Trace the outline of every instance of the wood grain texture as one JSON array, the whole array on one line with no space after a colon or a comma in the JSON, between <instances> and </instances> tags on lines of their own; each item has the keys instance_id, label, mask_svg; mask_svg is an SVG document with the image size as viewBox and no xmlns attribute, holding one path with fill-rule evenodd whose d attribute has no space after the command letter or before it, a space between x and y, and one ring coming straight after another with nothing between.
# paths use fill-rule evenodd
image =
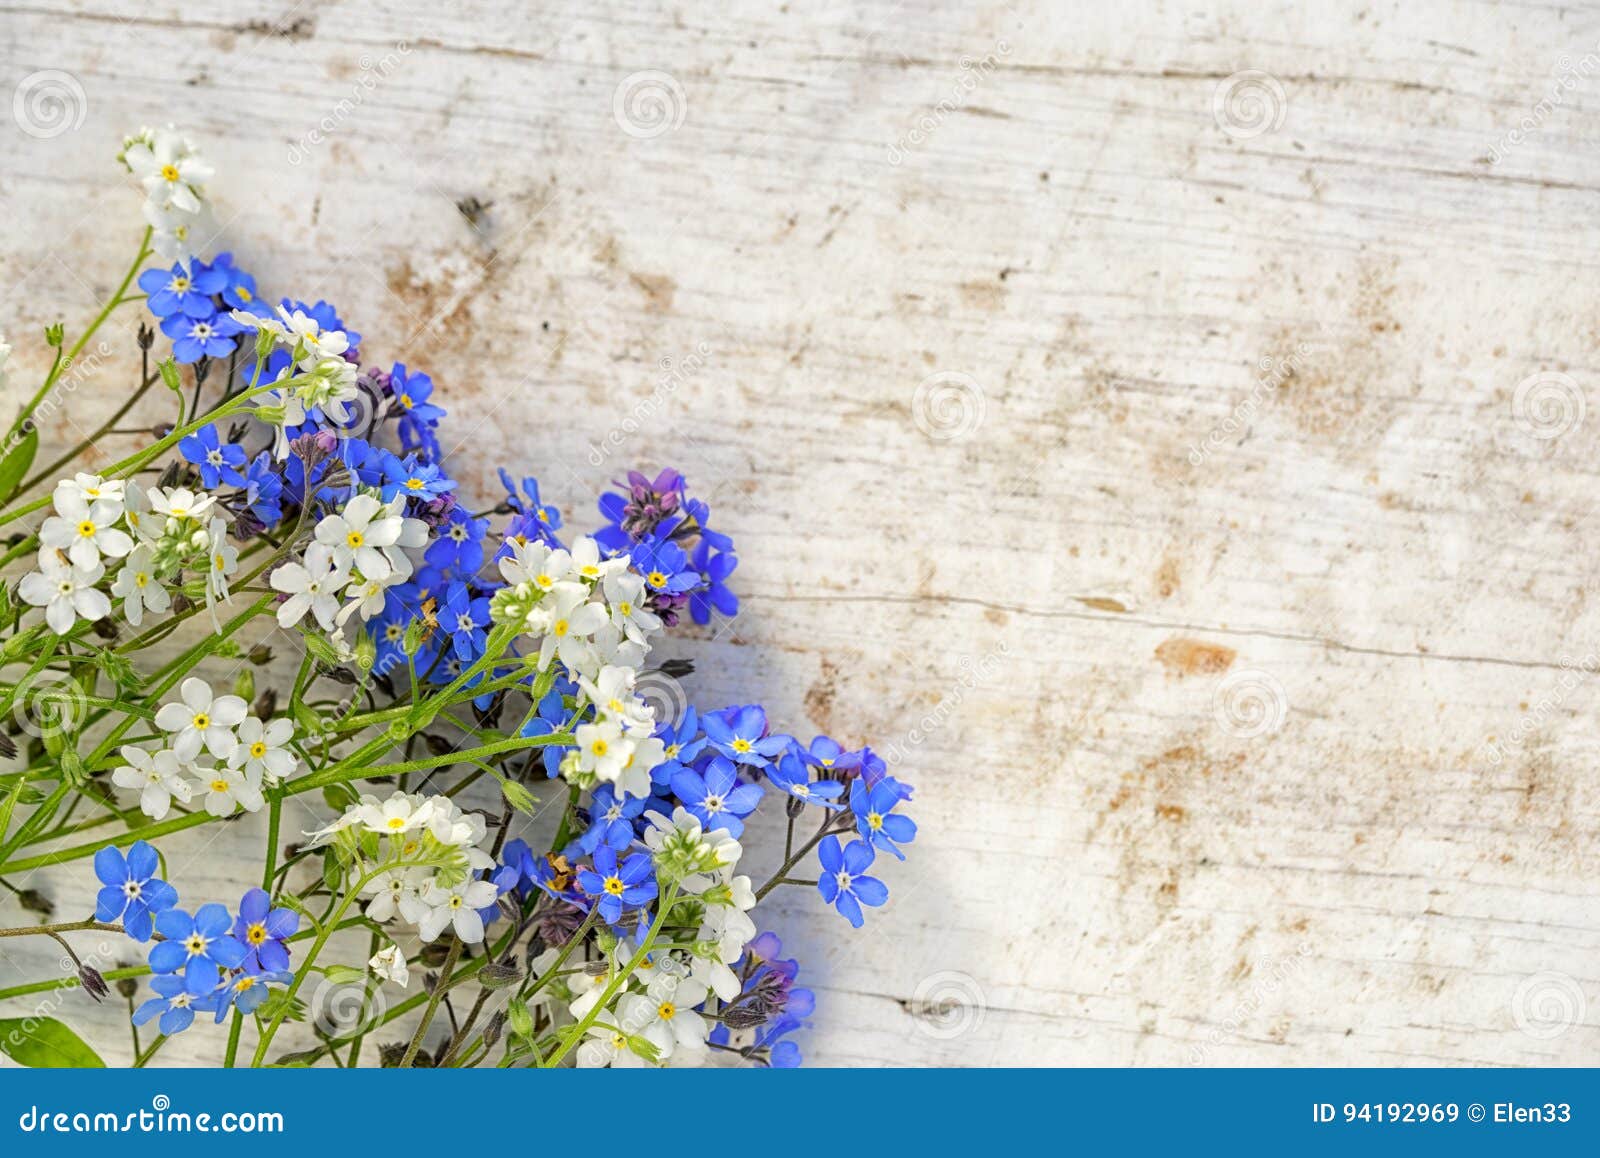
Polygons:
<instances>
[{"instance_id":1,"label":"wood grain texture","mask_svg":"<svg viewBox=\"0 0 1600 1158\"><path fill-rule=\"evenodd\" d=\"M827 1064L1592 1064L1600 1052L1594 709L1600 608L1590 602L1600 428L1600 300L1587 281L1600 223L1600 10L1573 5L1216 3L821 4L220 3L0 2L0 70L8 90L39 69L63 69L83 87L82 125L48 138L0 127L0 327L17 344L11 393L19 398L42 371L38 327L86 317L119 277L137 206L110 163L122 133L142 122L182 121L215 159L225 242L273 291L336 300L375 358L423 366L441 386L460 445L451 472L487 496L497 463L523 464L580 526L607 480L634 463L679 465L739 542L745 613L730 632L672 648L701 660L689 690L703 706L760 697L784 727L889 749L916 786L920 836L908 864L885 868L892 903L856 935L807 896L778 894L769 916L820 990L809 1058ZM252 819L173 850L226 901L249 881L261 830ZM59 445L114 406L132 342L118 334L100 380L74 393L46 437ZM52 952L0 950L5 979L51 968ZM85 894L82 872L47 881L63 912ZM625 98L654 71L664 122ZM116 1057L124 1030L74 1003Z\"/></svg>"}]
</instances>

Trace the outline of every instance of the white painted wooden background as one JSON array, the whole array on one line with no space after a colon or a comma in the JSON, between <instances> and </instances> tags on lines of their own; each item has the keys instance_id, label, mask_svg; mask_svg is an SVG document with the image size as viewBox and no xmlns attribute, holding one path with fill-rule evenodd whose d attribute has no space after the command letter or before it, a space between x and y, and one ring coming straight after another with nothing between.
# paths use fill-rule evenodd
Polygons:
<instances>
[{"instance_id":1,"label":"white painted wooden background","mask_svg":"<svg viewBox=\"0 0 1600 1158\"><path fill-rule=\"evenodd\" d=\"M988 3L521 4L508 1L177 4L0 0L0 80L8 94L44 69L68 73L66 124L0 125L0 326L18 346L10 395L19 398L44 370L38 327L87 317L113 286L137 231L136 198L111 163L122 132L178 119L214 157L227 243L272 291L337 300L373 360L401 359L433 374L461 442L452 470L488 496L496 463L531 469L578 527L608 479L632 463L678 464L739 542L745 615L715 642L674 644L702 664L688 686L702 706L760 697L783 726L898 752L922 832L906 866L884 866L892 903L855 934L808 894L780 898L767 913L820 992L809 1058L826 1064L1594 1064L1600 1051L1595 671L1600 607L1591 601L1600 410L1600 295L1591 284L1600 232L1600 9L1588 4ZM189 875L229 901L252 877L261 826L249 819L194 856ZM59 445L118 401L132 344L117 333L118 351L46 433ZM116 1014L75 997L109 1057L127 1052ZM5 981L48 972L55 953L6 946ZM81 871L45 882L63 911L89 894ZM487 204L475 230L457 206Z\"/></svg>"}]
</instances>

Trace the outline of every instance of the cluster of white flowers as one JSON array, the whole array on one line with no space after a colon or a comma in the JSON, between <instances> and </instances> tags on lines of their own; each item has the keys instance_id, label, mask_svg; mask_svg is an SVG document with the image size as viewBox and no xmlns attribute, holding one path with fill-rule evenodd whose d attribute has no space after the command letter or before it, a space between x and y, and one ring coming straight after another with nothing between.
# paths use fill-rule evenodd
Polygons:
<instances>
[{"instance_id":1,"label":"cluster of white flowers","mask_svg":"<svg viewBox=\"0 0 1600 1158\"><path fill-rule=\"evenodd\" d=\"M138 181L147 193L142 213L153 232L152 243L156 252L169 261L185 261L201 252L215 231L204 186L215 173L188 138L171 125L158 129L142 128L138 134L125 139L119 158Z\"/></svg>"},{"instance_id":2,"label":"cluster of white flowers","mask_svg":"<svg viewBox=\"0 0 1600 1158\"><path fill-rule=\"evenodd\" d=\"M165 582L186 567L205 576L204 592L208 606L229 598L229 578L238 568L238 549L227 540L227 521L215 512L213 496L179 487L143 489L136 481L105 480L96 475L81 473L56 485L53 498L55 513L41 525L38 568L22 579L18 592L27 603L44 608L48 625L59 634L68 633L79 618L94 621L111 614L111 601L98 585L106 573L106 560L123 560L110 592L122 601L125 618L137 628L148 610L163 614L172 604Z\"/></svg>"},{"instance_id":3,"label":"cluster of white flowers","mask_svg":"<svg viewBox=\"0 0 1600 1158\"><path fill-rule=\"evenodd\" d=\"M481 943L485 937L484 923L479 911L496 903L497 886L473 875L494 866L493 858L480 847L488 832L482 814L464 812L449 798L396 791L386 800L365 794L329 826L310 834L313 845L325 844L343 834L368 834L387 839L385 854L399 860L415 860L421 855L444 852L450 863L435 867L413 864L395 868L368 882L363 894L371 897L364 910L367 917L381 924L398 918L415 925L422 941L433 941L449 929L464 943Z\"/></svg>"},{"instance_id":4,"label":"cluster of white flowers","mask_svg":"<svg viewBox=\"0 0 1600 1158\"><path fill-rule=\"evenodd\" d=\"M346 332L322 328L317 320L298 310L279 305L276 319L237 309L231 311L232 320L272 338L272 344L285 346L291 353L290 362L273 381L285 381L285 387L263 394L255 400L257 418L275 427L274 455L281 460L290 453L286 428L304 425L309 411L319 409L339 430L352 418L345 405L359 397L357 365L343 357L350 344Z\"/></svg>"},{"instance_id":5,"label":"cluster of white flowers","mask_svg":"<svg viewBox=\"0 0 1600 1158\"><path fill-rule=\"evenodd\" d=\"M364 621L382 612L388 588L409 580L416 566L406 549L426 547L429 534L426 522L402 515L407 500L402 493L386 504L372 493L358 493L340 511L323 517L315 528L313 540L299 562L288 562L275 569L269 579L271 587L289 597L278 607L277 620L285 629L298 623L308 614L340 643L344 641L343 627L354 614Z\"/></svg>"},{"instance_id":6,"label":"cluster of white flowers","mask_svg":"<svg viewBox=\"0 0 1600 1158\"><path fill-rule=\"evenodd\" d=\"M634 693L638 670L649 650L649 637L662 628L661 620L647 608L644 578L630 569L627 557L602 558L595 540L582 536L568 551L537 542L509 541L510 551L498 564L508 586L495 594L491 612L497 622L513 624L538 643L537 666L542 672L558 659L577 682L584 697L596 707L596 718L575 730L576 748L563 759L562 774L570 782L589 789L603 782L615 784L624 795L639 797L650 795L649 771L666 757L664 745L652 735L657 725L653 709Z\"/></svg>"},{"instance_id":7,"label":"cluster of white flowers","mask_svg":"<svg viewBox=\"0 0 1600 1158\"><path fill-rule=\"evenodd\" d=\"M206 681L193 676L181 684L179 701L164 704L156 714L155 725L168 734L166 747L153 751L131 744L119 749L127 764L113 770L112 781L120 787L140 790L140 810L157 821L168 815L173 798L185 804L200 796L209 814L225 818L241 807L253 813L264 804L262 788L275 786L294 771L300 760L291 747L295 728L287 717L264 721L249 714L245 700L234 694L217 695Z\"/></svg>"},{"instance_id":8,"label":"cluster of white flowers","mask_svg":"<svg viewBox=\"0 0 1600 1158\"><path fill-rule=\"evenodd\" d=\"M757 932L748 912L756 903L750 878L736 872L743 847L721 830L704 830L697 819L679 807L670 819L657 811L646 814L651 826L644 835L659 874L677 881L681 891L697 900L704 911L691 948L654 952L636 964L626 983L595 1018L576 1054L580 1067L633 1067L652 1063L687 1067L706 1064L706 1037L712 1025L694 1009L714 993L722 1002L737 998L742 984L732 968ZM610 972L602 975L576 974L559 992L568 999L570 1018L579 1022L590 1015L604 997ZM614 968L619 970L632 962L637 950L626 940L616 942ZM632 1045L641 1038L654 1049L654 1058L642 1057ZM533 961L535 973L549 968L548 959Z\"/></svg>"}]
</instances>

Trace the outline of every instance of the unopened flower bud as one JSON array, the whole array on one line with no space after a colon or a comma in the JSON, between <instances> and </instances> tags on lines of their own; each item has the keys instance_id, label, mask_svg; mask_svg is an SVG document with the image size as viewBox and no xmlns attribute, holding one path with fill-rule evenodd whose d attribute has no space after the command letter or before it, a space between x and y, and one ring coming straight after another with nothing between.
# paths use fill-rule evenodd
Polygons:
<instances>
[{"instance_id":1,"label":"unopened flower bud","mask_svg":"<svg viewBox=\"0 0 1600 1158\"><path fill-rule=\"evenodd\" d=\"M99 971L88 965L81 965L78 972L78 979L83 989L98 1003L109 995L110 990L103 976Z\"/></svg>"}]
</instances>

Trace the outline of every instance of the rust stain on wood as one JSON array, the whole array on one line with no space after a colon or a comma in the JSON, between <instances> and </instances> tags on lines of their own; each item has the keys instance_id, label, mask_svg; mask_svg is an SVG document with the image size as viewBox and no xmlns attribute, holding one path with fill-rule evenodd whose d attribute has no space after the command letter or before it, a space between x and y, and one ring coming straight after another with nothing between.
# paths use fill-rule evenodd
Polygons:
<instances>
[{"instance_id":1,"label":"rust stain on wood","mask_svg":"<svg viewBox=\"0 0 1600 1158\"><path fill-rule=\"evenodd\" d=\"M1185 637L1173 637L1160 644L1155 650L1155 656L1163 666L1180 677L1207 674L1218 674L1229 669L1238 653L1233 649Z\"/></svg>"}]
</instances>

